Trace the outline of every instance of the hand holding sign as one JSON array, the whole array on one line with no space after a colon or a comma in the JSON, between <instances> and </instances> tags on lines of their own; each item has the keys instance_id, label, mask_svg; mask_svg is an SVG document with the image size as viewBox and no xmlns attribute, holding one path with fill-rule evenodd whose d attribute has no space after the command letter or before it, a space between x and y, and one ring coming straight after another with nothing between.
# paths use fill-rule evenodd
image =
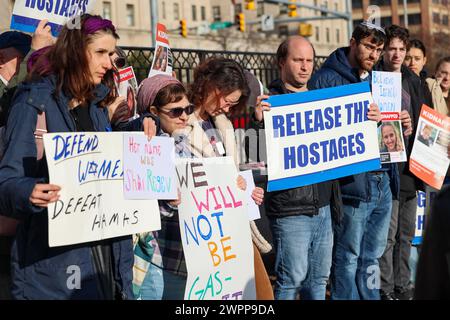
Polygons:
<instances>
[{"instance_id":1,"label":"hand holding sign","mask_svg":"<svg viewBox=\"0 0 450 320\"><path fill-rule=\"evenodd\" d=\"M59 186L51 184L36 184L31 194L29 199L32 204L36 206L46 208L51 203L58 201L60 197L59 192L62 189Z\"/></svg>"},{"instance_id":2,"label":"hand holding sign","mask_svg":"<svg viewBox=\"0 0 450 320\"><path fill-rule=\"evenodd\" d=\"M368 114L368 119L373 121L377 122L377 123L381 121L381 113L379 108L377 104L375 103L371 103L370 106Z\"/></svg>"},{"instance_id":3,"label":"hand holding sign","mask_svg":"<svg viewBox=\"0 0 450 320\"><path fill-rule=\"evenodd\" d=\"M412 125L412 121L410 116L407 110L402 110L400 114L400 118L402 125L404 128L403 136L407 137L411 135L413 131Z\"/></svg>"},{"instance_id":4,"label":"hand holding sign","mask_svg":"<svg viewBox=\"0 0 450 320\"><path fill-rule=\"evenodd\" d=\"M261 122L263 119L263 112L266 111L270 111L270 103L266 101L262 101L267 99L270 97L267 95L261 95L257 97L257 101L255 111L255 117L257 121Z\"/></svg>"},{"instance_id":5,"label":"hand holding sign","mask_svg":"<svg viewBox=\"0 0 450 320\"><path fill-rule=\"evenodd\" d=\"M54 44L54 40L51 33L51 28L48 24L48 21L49 20L45 19L40 21L32 38L31 47L32 49L37 50L41 49L45 47L50 46Z\"/></svg>"}]
</instances>

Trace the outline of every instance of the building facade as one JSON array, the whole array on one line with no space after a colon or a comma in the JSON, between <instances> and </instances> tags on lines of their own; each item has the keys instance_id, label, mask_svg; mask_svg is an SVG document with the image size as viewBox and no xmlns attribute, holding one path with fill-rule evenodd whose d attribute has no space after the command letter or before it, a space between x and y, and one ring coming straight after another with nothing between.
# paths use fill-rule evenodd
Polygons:
<instances>
[{"instance_id":1,"label":"building facade","mask_svg":"<svg viewBox=\"0 0 450 320\"><path fill-rule=\"evenodd\" d=\"M299 22L286 21L278 23L277 20L288 20L288 6L284 4L276 4L255 0L255 10L246 10L246 0L157 0L158 16L158 21L166 25L169 32L170 45L175 48L244 51L274 52L283 38L292 35L299 34ZM98 14L113 21L117 28L120 36L119 45L128 46L148 47L152 45L150 0L96 0L93 14ZM310 21L312 32L308 38L315 47L318 55L327 55L335 49L348 43L348 30L346 20L318 20ZM301 3L316 6L321 6L331 10L346 12L345 0L302 0ZM9 22L14 0L2 0L1 4L7 8L0 10L2 18L0 28L4 29L9 27ZM275 19L274 29L270 31L262 31L261 21L262 15L270 15ZM320 11L298 7L297 12L297 17L314 17L322 15ZM243 13L245 18L245 32L239 31L235 21L237 13ZM188 31L187 37L182 37L179 32L181 18L186 20ZM226 28L220 28L223 23L232 25Z\"/></svg>"}]
</instances>

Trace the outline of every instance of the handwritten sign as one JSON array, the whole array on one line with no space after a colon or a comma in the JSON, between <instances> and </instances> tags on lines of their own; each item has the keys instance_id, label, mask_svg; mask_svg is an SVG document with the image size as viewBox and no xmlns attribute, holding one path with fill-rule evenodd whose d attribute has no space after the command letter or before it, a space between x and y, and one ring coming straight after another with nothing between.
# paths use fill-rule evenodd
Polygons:
<instances>
[{"instance_id":1,"label":"handwritten sign","mask_svg":"<svg viewBox=\"0 0 450 320\"><path fill-rule=\"evenodd\" d=\"M401 82L402 80L400 72L395 72L373 71L372 74L372 91L373 99L380 109L381 112L396 112L400 113L402 108L402 87Z\"/></svg>"},{"instance_id":2,"label":"handwritten sign","mask_svg":"<svg viewBox=\"0 0 450 320\"><path fill-rule=\"evenodd\" d=\"M264 112L268 170L268 191L277 191L316 183L372 170L379 169L380 165L376 122L368 120L367 115L372 100L368 82L298 93L271 96L268 100L271 105L271 112Z\"/></svg>"},{"instance_id":3,"label":"handwritten sign","mask_svg":"<svg viewBox=\"0 0 450 320\"><path fill-rule=\"evenodd\" d=\"M123 147L124 157L124 194L126 199L177 199L177 184L175 170L175 162L174 139L167 137L153 137L150 142L143 133L124 133L124 143Z\"/></svg>"},{"instance_id":4,"label":"handwritten sign","mask_svg":"<svg viewBox=\"0 0 450 320\"><path fill-rule=\"evenodd\" d=\"M256 294L254 276L253 250L245 199L245 193L237 188L237 170L231 157L191 159L178 159L176 169L181 191L181 203L179 211L180 230L188 273L185 295L185 300L229 300L256 299Z\"/></svg>"},{"instance_id":5,"label":"handwritten sign","mask_svg":"<svg viewBox=\"0 0 450 320\"><path fill-rule=\"evenodd\" d=\"M79 27L78 25L80 20L78 18L72 19L74 17L79 16L85 13L91 13L94 7L95 0L16 0L13 11L10 28L13 29L33 33L41 20L48 19L52 34L56 37L66 23L70 23L73 28Z\"/></svg>"},{"instance_id":6,"label":"handwritten sign","mask_svg":"<svg viewBox=\"0 0 450 320\"><path fill-rule=\"evenodd\" d=\"M160 218L157 200L125 200L123 193L123 148L117 148L117 144L123 142L123 133L83 133L53 133L44 135L44 143L50 178L50 183L61 186L60 198L57 202L50 205L48 211L49 233L49 243L50 247L67 245L93 241L160 229Z\"/></svg>"}]
</instances>

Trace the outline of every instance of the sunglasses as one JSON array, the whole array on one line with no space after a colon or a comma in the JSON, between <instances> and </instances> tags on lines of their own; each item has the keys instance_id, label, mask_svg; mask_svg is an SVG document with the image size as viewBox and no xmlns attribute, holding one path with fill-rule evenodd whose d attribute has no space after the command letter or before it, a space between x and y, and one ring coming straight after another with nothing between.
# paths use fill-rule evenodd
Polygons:
<instances>
[{"instance_id":1,"label":"sunglasses","mask_svg":"<svg viewBox=\"0 0 450 320\"><path fill-rule=\"evenodd\" d=\"M126 64L126 58L122 57L118 57L116 58L115 58L113 62L115 66L119 69L124 68Z\"/></svg>"},{"instance_id":2,"label":"sunglasses","mask_svg":"<svg viewBox=\"0 0 450 320\"><path fill-rule=\"evenodd\" d=\"M158 111L160 111L168 115L170 116L168 117L175 118L180 117L183 113L183 112L187 114L185 115L189 115L193 113L195 108L196 107L192 104L187 105L189 106L183 107L177 107L173 108L168 111L166 111L161 109Z\"/></svg>"}]
</instances>

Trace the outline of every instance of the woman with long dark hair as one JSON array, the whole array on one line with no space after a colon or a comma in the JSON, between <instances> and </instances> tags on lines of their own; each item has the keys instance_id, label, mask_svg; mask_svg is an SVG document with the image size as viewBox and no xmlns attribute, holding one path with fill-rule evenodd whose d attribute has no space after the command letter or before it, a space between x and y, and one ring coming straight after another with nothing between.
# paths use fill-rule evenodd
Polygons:
<instances>
[{"instance_id":1,"label":"woman with long dark hair","mask_svg":"<svg viewBox=\"0 0 450 320\"><path fill-rule=\"evenodd\" d=\"M55 45L39 52L31 59L29 80L18 88L7 126L5 154L0 166L0 209L20 221L12 251L12 294L14 299L125 299L133 297L131 285L132 277L133 254L131 236L127 236L81 244L50 248L48 242L48 205L58 200L61 187L48 183L48 170L44 162L37 161L37 148L34 134L38 115L45 112L46 128L50 132L111 131L107 107L116 97L108 94L110 89L102 83L112 83L113 78L111 57L114 52L118 36L112 22L98 16L82 15L79 28L63 28Z\"/></svg>"}]
</instances>

